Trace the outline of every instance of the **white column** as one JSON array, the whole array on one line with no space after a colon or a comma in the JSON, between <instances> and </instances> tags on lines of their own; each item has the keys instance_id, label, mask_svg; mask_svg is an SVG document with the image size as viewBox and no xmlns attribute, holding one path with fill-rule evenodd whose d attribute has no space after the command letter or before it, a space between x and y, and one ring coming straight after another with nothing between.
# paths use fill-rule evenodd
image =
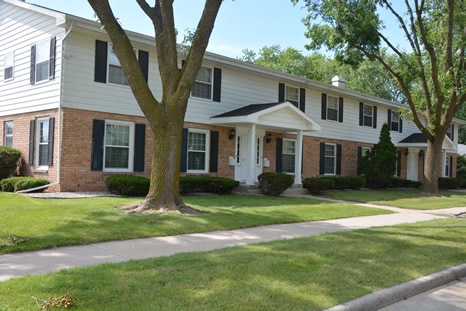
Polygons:
<instances>
[{"instance_id":1,"label":"white column","mask_svg":"<svg viewBox=\"0 0 466 311\"><path fill-rule=\"evenodd\" d=\"M250 129L249 132L249 159L248 164L249 162L249 169L248 167L249 173L247 181L246 179L246 184L248 185L252 185L255 183L256 179L255 158L256 160L256 145L255 141L256 133L256 124L252 124Z\"/></svg>"},{"instance_id":2,"label":"white column","mask_svg":"<svg viewBox=\"0 0 466 311\"><path fill-rule=\"evenodd\" d=\"M302 155L303 137L303 133L301 130L297 132L297 138L295 148L295 178L294 183L297 184L301 184L302 182L302 178L301 174L302 170L302 161L303 153Z\"/></svg>"}]
</instances>

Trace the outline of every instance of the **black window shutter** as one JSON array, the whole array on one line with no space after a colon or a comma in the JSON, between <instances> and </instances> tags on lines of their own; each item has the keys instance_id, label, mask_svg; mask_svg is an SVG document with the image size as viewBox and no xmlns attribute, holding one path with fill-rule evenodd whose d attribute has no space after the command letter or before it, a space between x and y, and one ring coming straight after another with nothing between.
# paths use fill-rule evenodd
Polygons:
<instances>
[{"instance_id":1,"label":"black window shutter","mask_svg":"<svg viewBox=\"0 0 466 311\"><path fill-rule=\"evenodd\" d=\"M219 135L218 131L211 131L210 134L210 156L209 171L212 172L218 172L218 151Z\"/></svg>"},{"instance_id":2,"label":"black window shutter","mask_svg":"<svg viewBox=\"0 0 466 311\"><path fill-rule=\"evenodd\" d=\"M337 144L337 151L336 168L336 173L337 175L341 175L341 164L342 150L342 146L341 144Z\"/></svg>"},{"instance_id":3,"label":"black window shutter","mask_svg":"<svg viewBox=\"0 0 466 311\"><path fill-rule=\"evenodd\" d=\"M324 93L322 93L321 100L321 119L326 120L327 116L327 95Z\"/></svg>"},{"instance_id":4,"label":"black window shutter","mask_svg":"<svg viewBox=\"0 0 466 311\"><path fill-rule=\"evenodd\" d=\"M101 120L93 119L92 140L91 163L91 170L101 171L103 168L103 154L104 142L105 124L105 120Z\"/></svg>"},{"instance_id":5,"label":"black window shutter","mask_svg":"<svg viewBox=\"0 0 466 311\"><path fill-rule=\"evenodd\" d=\"M343 103L344 101L342 97L340 97L339 100L339 115L338 120L339 122L343 122Z\"/></svg>"},{"instance_id":6,"label":"black window shutter","mask_svg":"<svg viewBox=\"0 0 466 311\"><path fill-rule=\"evenodd\" d=\"M299 102L299 107L302 112L305 112L305 104L306 90L304 88L300 88L300 93L299 98L300 104Z\"/></svg>"},{"instance_id":7,"label":"black window shutter","mask_svg":"<svg viewBox=\"0 0 466 311\"><path fill-rule=\"evenodd\" d=\"M377 128L377 107L375 106L373 106L373 128Z\"/></svg>"},{"instance_id":8,"label":"black window shutter","mask_svg":"<svg viewBox=\"0 0 466 311\"><path fill-rule=\"evenodd\" d=\"M35 127L35 120L30 120L30 124L29 141L29 151L28 164L31 165L33 164L34 160L34 145Z\"/></svg>"},{"instance_id":9,"label":"black window shutter","mask_svg":"<svg viewBox=\"0 0 466 311\"><path fill-rule=\"evenodd\" d=\"M97 82L106 83L107 75L107 52L108 46L107 42L96 40L95 55L95 74L94 81Z\"/></svg>"},{"instance_id":10,"label":"black window shutter","mask_svg":"<svg viewBox=\"0 0 466 311\"><path fill-rule=\"evenodd\" d=\"M285 101L285 84L281 83L279 83L278 92L278 102L281 103Z\"/></svg>"},{"instance_id":11,"label":"black window shutter","mask_svg":"<svg viewBox=\"0 0 466 311\"><path fill-rule=\"evenodd\" d=\"M56 38L55 36L51 38L50 45L50 49L49 68L49 79L55 79L55 74L56 56Z\"/></svg>"},{"instance_id":12,"label":"black window shutter","mask_svg":"<svg viewBox=\"0 0 466 311\"><path fill-rule=\"evenodd\" d=\"M362 126L363 126L363 113L364 105L361 101L360 103L359 106L359 125Z\"/></svg>"},{"instance_id":13,"label":"black window shutter","mask_svg":"<svg viewBox=\"0 0 466 311\"><path fill-rule=\"evenodd\" d=\"M276 145L276 172L282 172L282 154L283 142L282 138L277 138Z\"/></svg>"},{"instance_id":14,"label":"black window shutter","mask_svg":"<svg viewBox=\"0 0 466 311\"><path fill-rule=\"evenodd\" d=\"M402 154L401 151L398 151L397 154L397 159L396 176L400 177L401 175L401 158Z\"/></svg>"},{"instance_id":15,"label":"black window shutter","mask_svg":"<svg viewBox=\"0 0 466 311\"><path fill-rule=\"evenodd\" d=\"M222 74L222 70L219 68L214 68L213 87L213 101L218 102L222 101L221 100L221 86Z\"/></svg>"},{"instance_id":16,"label":"black window shutter","mask_svg":"<svg viewBox=\"0 0 466 311\"><path fill-rule=\"evenodd\" d=\"M135 127L135 139L134 154L133 167L134 171L141 172L145 171L145 139L146 125L144 124L136 124Z\"/></svg>"},{"instance_id":17,"label":"black window shutter","mask_svg":"<svg viewBox=\"0 0 466 311\"><path fill-rule=\"evenodd\" d=\"M30 84L33 85L35 84L35 55L36 45L32 45L31 48L31 55L30 72Z\"/></svg>"},{"instance_id":18,"label":"black window shutter","mask_svg":"<svg viewBox=\"0 0 466 311\"><path fill-rule=\"evenodd\" d=\"M184 128L182 134L182 144L180 166L180 172L186 172L187 170L187 155L188 133L188 129Z\"/></svg>"},{"instance_id":19,"label":"black window shutter","mask_svg":"<svg viewBox=\"0 0 466 311\"><path fill-rule=\"evenodd\" d=\"M391 122L392 124L391 115L391 109L388 109L387 120L387 121L390 131L392 130L392 126Z\"/></svg>"},{"instance_id":20,"label":"black window shutter","mask_svg":"<svg viewBox=\"0 0 466 311\"><path fill-rule=\"evenodd\" d=\"M147 83L148 79L148 75L149 57L149 53L146 51L139 50L138 53L138 61L141 68L141 70L146 81Z\"/></svg>"},{"instance_id":21,"label":"black window shutter","mask_svg":"<svg viewBox=\"0 0 466 311\"><path fill-rule=\"evenodd\" d=\"M454 129L454 124L452 124L451 127L451 140L454 141L454 133L455 127Z\"/></svg>"},{"instance_id":22,"label":"black window shutter","mask_svg":"<svg viewBox=\"0 0 466 311\"><path fill-rule=\"evenodd\" d=\"M325 171L325 143L320 143L320 162L319 173L320 175L324 175Z\"/></svg>"},{"instance_id":23,"label":"black window shutter","mask_svg":"<svg viewBox=\"0 0 466 311\"><path fill-rule=\"evenodd\" d=\"M47 162L48 166L52 166L53 164L53 160L54 140L54 134L55 118L53 117L52 116L49 120L48 145L48 155Z\"/></svg>"},{"instance_id":24,"label":"black window shutter","mask_svg":"<svg viewBox=\"0 0 466 311\"><path fill-rule=\"evenodd\" d=\"M403 133L402 132L403 121L400 117L399 122L399 133Z\"/></svg>"},{"instance_id":25,"label":"black window shutter","mask_svg":"<svg viewBox=\"0 0 466 311\"><path fill-rule=\"evenodd\" d=\"M361 175L361 169L362 153L362 147L360 146L358 146L357 153L357 175Z\"/></svg>"}]
</instances>

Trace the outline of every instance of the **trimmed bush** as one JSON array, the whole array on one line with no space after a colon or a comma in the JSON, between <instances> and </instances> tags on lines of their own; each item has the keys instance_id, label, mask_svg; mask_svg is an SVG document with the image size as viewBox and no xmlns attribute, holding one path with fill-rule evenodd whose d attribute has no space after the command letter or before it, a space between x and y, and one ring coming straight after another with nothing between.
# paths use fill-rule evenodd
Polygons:
<instances>
[{"instance_id":1,"label":"trimmed bush","mask_svg":"<svg viewBox=\"0 0 466 311\"><path fill-rule=\"evenodd\" d=\"M281 194L294 183L294 176L283 173L275 172L266 172L258 175L259 184L259 188L263 194L274 196L278 196Z\"/></svg>"},{"instance_id":2,"label":"trimmed bush","mask_svg":"<svg viewBox=\"0 0 466 311\"><path fill-rule=\"evenodd\" d=\"M180 179L180 194L198 193L200 192L205 193L226 194L231 193L231 191L239 185L239 182L228 178L203 176L182 176ZM149 190L151 180L145 177L128 175L114 175L106 178L105 182L109 191L114 194L126 196L146 196Z\"/></svg>"},{"instance_id":3,"label":"trimmed bush","mask_svg":"<svg viewBox=\"0 0 466 311\"><path fill-rule=\"evenodd\" d=\"M42 178L24 177L12 177L10 178L6 178L0 181L0 184L2 191L9 192L15 192L34 188L46 185L50 183L47 179ZM46 189L40 189L33 192L43 192Z\"/></svg>"},{"instance_id":4,"label":"trimmed bush","mask_svg":"<svg viewBox=\"0 0 466 311\"><path fill-rule=\"evenodd\" d=\"M403 180L402 187L407 188L420 188L422 186L422 182L410 180Z\"/></svg>"},{"instance_id":5,"label":"trimmed bush","mask_svg":"<svg viewBox=\"0 0 466 311\"><path fill-rule=\"evenodd\" d=\"M1 180L10 176L14 173L17 167L18 160L21 158L21 152L17 149L16 149L9 147L4 146L0 146L0 180Z\"/></svg>"},{"instance_id":6,"label":"trimmed bush","mask_svg":"<svg viewBox=\"0 0 466 311\"><path fill-rule=\"evenodd\" d=\"M455 178L449 178L441 177L438 179L439 189L457 189L458 187L458 180Z\"/></svg>"},{"instance_id":7,"label":"trimmed bush","mask_svg":"<svg viewBox=\"0 0 466 311\"><path fill-rule=\"evenodd\" d=\"M366 182L366 179L363 177L359 177L360 176L356 177L349 177L350 179L350 189L359 189L364 187Z\"/></svg>"},{"instance_id":8,"label":"trimmed bush","mask_svg":"<svg viewBox=\"0 0 466 311\"><path fill-rule=\"evenodd\" d=\"M150 183L150 179L141 176L123 175L114 175L106 178L105 181L107 187L110 192L114 194L126 196L145 196L148 194Z\"/></svg>"},{"instance_id":9,"label":"trimmed bush","mask_svg":"<svg viewBox=\"0 0 466 311\"><path fill-rule=\"evenodd\" d=\"M404 186L405 180L402 179L397 177L393 177L390 179L390 183L389 187L392 188L399 188Z\"/></svg>"},{"instance_id":10,"label":"trimmed bush","mask_svg":"<svg viewBox=\"0 0 466 311\"><path fill-rule=\"evenodd\" d=\"M311 178L308 178L303 181L303 187L307 189L310 194L316 195L321 194L322 191L327 191L333 188L333 180L329 178L321 177L315 177Z\"/></svg>"},{"instance_id":11,"label":"trimmed bush","mask_svg":"<svg viewBox=\"0 0 466 311\"><path fill-rule=\"evenodd\" d=\"M235 180L227 178L220 177L200 176L180 176L180 194L201 193L228 194L234 189L239 186L239 182Z\"/></svg>"}]
</instances>

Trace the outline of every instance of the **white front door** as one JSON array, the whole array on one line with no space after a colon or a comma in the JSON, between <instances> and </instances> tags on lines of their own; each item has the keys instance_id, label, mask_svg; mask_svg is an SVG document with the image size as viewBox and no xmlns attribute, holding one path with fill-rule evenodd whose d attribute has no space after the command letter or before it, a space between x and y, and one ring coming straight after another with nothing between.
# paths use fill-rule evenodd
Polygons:
<instances>
[{"instance_id":1,"label":"white front door","mask_svg":"<svg viewBox=\"0 0 466 311\"><path fill-rule=\"evenodd\" d=\"M245 182L248 180L251 170L254 170L256 178L262 172L263 145L263 138L256 136L255 139L255 153L254 151L255 157L254 159L250 159L249 144L249 135L238 135L236 143L236 160L235 179L241 182Z\"/></svg>"}]
</instances>

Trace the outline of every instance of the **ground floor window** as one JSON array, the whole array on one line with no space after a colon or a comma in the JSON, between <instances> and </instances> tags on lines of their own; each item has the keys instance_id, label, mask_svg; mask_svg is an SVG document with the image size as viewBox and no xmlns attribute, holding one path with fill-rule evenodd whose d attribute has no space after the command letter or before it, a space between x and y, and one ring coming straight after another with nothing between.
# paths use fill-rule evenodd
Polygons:
<instances>
[{"instance_id":1,"label":"ground floor window","mask_svg":"<svg viewBox=\"0 0 466 311\"><path fill-rule=\"evenodd\" d=\"M282 172L285 173L295 173L295 159L296 141L294 140L287 139L283 139L282 156Z\"/></svg>"},{"instance_id":2,"label":"ground floor window","mask_svg":"<svg viewBox=\"0 0 466 311\"><path fill-rule=\"evenodd\" d=\"M48 165L48 153L49 147L48 149L49 139L49 118L38 118L37 121L37 127L36 134L37 132L36 143L36 162L38 168L47 167Z\"/></svg>"},{"instance_id":3,"label":"ground floor window","mask_svg":"<svg viewBox=\"0 0 466 311\"><path fill-rule=\"evenodd\" d=\"M444 176L447 177L452 177L451 174L452 157L450 156L446 156L445 159L445 171Z\"/></svg>"},{"instance_id":4,"label":"ground floor window","mask_svg":"<svg viewBox=\"0 0 466 311\"><path fill-rule=\"evenodd\" d=\"M7 121L9 122L5 122L4 129L5 136L4 139L4 145L10 147L14 146L13 145L13 129L14 125L13 121Z\"/></svg>"},{"instance_id":5,"label":"ground floor window","mask_svg":"<svg viewBox=\"0 0 466 311\"><path fill-rule=\"evenodd\" d=\"M204 173L208 172L208 153L207 146L209 146L209 131L203 130L198 130L190 129L188 132L187 153L187 168L188 172Z\"/></svg>"},{"instance_id":6,"label":"ground floor window","mask_svg":"<svg viewBox=\"0 0 466 311\"><path fill-rule=\"evenodd\" d=\"M335 175L336 173L336 145L334 144L330 144L326 143L325 145L324 158L324 174L327 175Z\"/></svg>"},{"instance_id":7,"label":"ground floor window","mask_svg":"<svg viewBox=\"0 0 466 311\"><path fill-rule=\"evenodd\" d=\"M106 120L105 125L104 152L104 170L109 171L132 171L133 159L133 149L134 143L133 139L134 135L134 124L130 122L116 121L112 121Z\"/></svg>"}]
</instances>

